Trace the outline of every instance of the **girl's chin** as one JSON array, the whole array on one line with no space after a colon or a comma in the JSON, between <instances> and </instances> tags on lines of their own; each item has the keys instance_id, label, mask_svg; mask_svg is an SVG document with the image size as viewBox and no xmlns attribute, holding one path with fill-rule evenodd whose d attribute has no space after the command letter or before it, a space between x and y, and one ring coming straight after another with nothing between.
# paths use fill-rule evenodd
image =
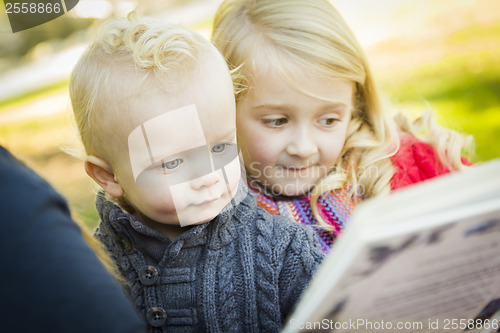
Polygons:
<instances>
[{"instance_id":1,"label":"girl's chin","mask_svg":"<svg viewBox=\"0 0 500 333\"><path fill-rule=\"evenodd\" d=\"M308 195L313 188L315 184L312 180L305 180L301 182L296 180L290 180L288 183L286 180L280 179L282 181L273 182L273 179L265 178L267 179L262 179L252 178L250 175L247 179L249 187L262 192L267 195L275 197L297 197L301 196Z\"/></svg>"},{"instance_id":2,"label":"girl's chin","mask_svg":"<svg viewBox=\"0 0 500 333\"><path fill-rule=\"evenodd\" d=\"M290 197L294 197L308 195L311 189L312 188L308 188L306 189L297 189L293 191L287 191L283 192L282 196Z\"/></svg>"},{"instance_id":3,"label":"girl's chin","mask_svg":"<svg viewBox=\"0 0 500 333\"><path fill-rule=\"evenodd\" d=\"M295 197L301 196L308 195L312 189L314 185L308 184L299 185L295 184L276 184L266 189L274 196Z\"/></svg>"}]
</instances>

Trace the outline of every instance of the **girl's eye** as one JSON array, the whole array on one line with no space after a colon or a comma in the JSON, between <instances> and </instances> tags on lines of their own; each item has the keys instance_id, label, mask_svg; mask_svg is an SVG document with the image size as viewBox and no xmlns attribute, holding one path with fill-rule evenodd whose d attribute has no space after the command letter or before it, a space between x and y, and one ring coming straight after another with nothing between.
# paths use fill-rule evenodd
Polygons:
<instances>
[{"instance_id":1,"label":"girl's eye","mask_svg":"<svg viewBox=\"0 0 500 333\"><path fill-rule=\"evenodd\" d=\"M213 153L221 153L226 150L226 149L228 145L229 144L223 143L215 145L211 149Z\"/></svg>"},{"instance_id":2,"label":"girl's eye","mask_svg":"<svg viewBox=\"0 0 500 333\"><path fill-rule=\"evenodd\" d=\"M330 127L334 125L338 120L339 119L333 118L323 118L319 120L320 124L325 126Z\"/></svg>"},{"instance_id":3,"label":"girl's eye","mask_svg":"<svg viewBox=\"0 0 500 333\"><path fill-rule=\"evenodd\" d=\"M170 170L169 171L177 168L183 161L182 159L173 159L175 160L168 161L166 162L162 161L162 169L166 170Z\"/></svg>"},{"instance_id":4,"label":"girl's eye","mask_svg":"<svg viewBox=\"0 0 500 333\"><path fill-rule=\"evenodd\" d=\"M285 125L289 121L285 118L277 118L275 119L264 119L263 122L265 124L272 127L281 127Z\"/></svg>"}]
</instances>

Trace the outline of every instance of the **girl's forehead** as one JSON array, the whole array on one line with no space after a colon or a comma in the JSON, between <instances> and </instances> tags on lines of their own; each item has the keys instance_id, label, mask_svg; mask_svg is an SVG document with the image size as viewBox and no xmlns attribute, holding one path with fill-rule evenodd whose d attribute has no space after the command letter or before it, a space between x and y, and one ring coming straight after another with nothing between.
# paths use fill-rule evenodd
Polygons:
<instances>
[{"instance_id":1,"label":"girl's forehead","mask_svg":"<svg viewBox=\"0 0 500 333\"><path fill-rule=\"evenodd\" d=\"M324 81L331 79L337 79L338 77L322 71L318 71L316 67L309 63L309 61L293 55L285 53L273 47L268 47L267 51L263 51L247 61L245 70L247 70L250 75L254 80L259 77L269 77L278 78L292 86L296 87L301 86L305 78Z\"/></svg>"},{"instance_id":2,"label":"girl's forehead","mask_svg":"<svg viewBox=\"0 0 500 333\"><path fill-rule=\"evenodd\" d=\"M244 47L239 50L242 51L240 62L236 60L236 64L243 63L244 69L251 77L260 73L265 73L271 71L275 71L289 80L300 81L304 74L323 78L342 79L364 83L366 74L364 63L360 63L358 57L352 57L348 58L336 49L332 49L332 52L325 54L308 51L300 52L295 49L291 50L287 49L285 45L275 45L264 39L263 43L259 44L259 48L248 48ZM245 45L249 43L245 41Z\"/></svg>"},{"instance_id":3,"label":"girl's forehead","mask_svg":"<svg viewBox=\"0 0 500 333\"><path fill-rule=\"evenodd\" d=\"M325 101L338 102L336 95L344 91L350 99L354 93L355 85L353 81L335 76L330 76L310 70L300 65L295 66L289 63L288 65L265 69L259 68L253 74L251 88L253 92L258 91L259 98L266 96L271 97L276 94L292 92L305 95L313 98Z\"/></svg>"}]
</instances>

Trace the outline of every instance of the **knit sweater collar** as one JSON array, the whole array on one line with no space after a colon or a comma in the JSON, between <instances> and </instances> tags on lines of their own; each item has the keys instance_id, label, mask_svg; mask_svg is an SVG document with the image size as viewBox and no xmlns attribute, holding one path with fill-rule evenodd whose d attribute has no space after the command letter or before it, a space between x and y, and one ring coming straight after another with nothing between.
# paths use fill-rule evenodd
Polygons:
<instances>
[{"instance_id":1,"label":"knit sweater collar","mask_svg":"<svg viewBox=\"0 0 500 333\"><path fill-rule=\"evenodd\" d=\"M170 255L177 255L183 247L189 247L202 245L208 243L207 246L214 249L222 247L228 244L233 238L243 221L258 208L255 199L244 182L240 181L236 195L228 205L211 221L192 227L180 235L176 240L172 241L164 235L141 222L137 217L124 211L121 207L110 201L105 198L105 193L101 192L97 195L96 204L101 220L101 228L106 228L108 233L114 234L115 238L119 235L126 235L135 246L146 252L150 252L151 256L156 257L153 253L166 252ZM234 219L237 223L227 223ZM161 252L157 247L162 247Z\"/></svg>"}]
</instances>

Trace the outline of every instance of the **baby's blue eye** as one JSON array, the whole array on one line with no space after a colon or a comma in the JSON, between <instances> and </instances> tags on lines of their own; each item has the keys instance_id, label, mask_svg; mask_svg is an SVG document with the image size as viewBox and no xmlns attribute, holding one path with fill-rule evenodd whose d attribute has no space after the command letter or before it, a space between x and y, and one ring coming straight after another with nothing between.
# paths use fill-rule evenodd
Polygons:
<instances>
[{"instance_id":1,"label":"baby's blue eye","mask_svg":"<svg viewBox=\"0 0 500 333\"><path fill-rule=\"evenodd\" d=\"M222 153L227 148L228 144L222 143L220 144L214 145L211 150L212 150L213 153Z\"/></svg>"},{"instance_id":2,"label":"baby's blue eye","mask_svg":"<svg viewBox=\"0 0 500 333\"><path fill-rule=\"evenodd\" d=\"M268 125L272 127L281 127L287 123L288 123L288 120L285 118L277 118L275 119L265 119L263 120L264 124Z\"/></svg>"},{"instance_id":3,"label":"baby's blue eye","mask_svg":"<svg viewBox=\"0 0 500 333\"><path fill-rule=\"evenodd\" d=\"M182 159L173 159L175 160L168 161L166 162L162 161L162 165L161 165L163 169L172 170L178 167L183 161Z\"/></svg>"}]
</instances>

